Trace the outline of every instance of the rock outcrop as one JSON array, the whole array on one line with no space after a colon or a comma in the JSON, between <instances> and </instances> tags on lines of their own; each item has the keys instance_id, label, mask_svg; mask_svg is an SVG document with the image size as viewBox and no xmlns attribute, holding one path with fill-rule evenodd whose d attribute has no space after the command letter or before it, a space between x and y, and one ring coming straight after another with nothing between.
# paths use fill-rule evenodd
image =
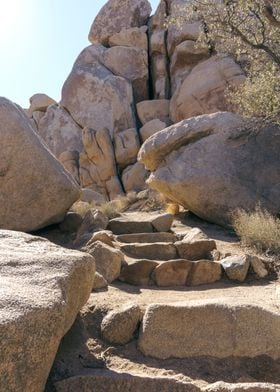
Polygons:
<instances>
[{"instance_id":1,"label":"rock outcrop","mask_svg":"<svg viewBox=\"0 0 280 392\"><path fill-rule=\"evenodd\" d=\"M278 214L280 210L279 165L280 165L278 151L280 145L279 126L275 125L256 126L249 123L240 117L231 113L222 112L214 114L199 116L181 122L159 132L146 141L140 150L139 158L152 173L148 181L150 186L158 190L175 202L182 205L203 219L223 225L229 224L231 220L231 214L237 208L241 207L247 210L253 210L258 203L272 213Z\"/></svg>"},{"instance_id":2,"label":"rock outcrop","mask_svg":"<svg viewBox=\"0 0 280 392\"><path fill-rule=\"evenodd\" d=\"M1 356L0 379L0 390L18 392L38 392L43 390L57 351L60 341L72 325L78 312L87 300L92 288L95 270L94 259L88 254L65 249L55 245L44 239L25 234L8 231L0 231L0 269L1 273L0 318L0 332L1 336L0 347Z\"/></svg>"},{"instance_id":3,"label":"rock outcrop","mask_svg":"<svg viewBox=\"0 0 280 392\"><path fill-rule=\"evenodd\" d=\"M0 130L2 151L0 161L0 228L23 231L33 231L48 225L62 221L66 212L79 197L79 190L77 185L59 163L48 150L34 130L30 121L22 109L5 98L0 98Z\"/></svg>"}]
</instances>

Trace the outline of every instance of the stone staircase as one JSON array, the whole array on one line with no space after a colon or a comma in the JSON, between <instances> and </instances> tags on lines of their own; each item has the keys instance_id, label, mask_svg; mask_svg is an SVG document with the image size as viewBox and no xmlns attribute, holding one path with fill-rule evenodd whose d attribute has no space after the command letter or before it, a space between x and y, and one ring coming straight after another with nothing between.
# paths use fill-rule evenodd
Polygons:
<instances>
[{"instance_id":1,"label":"stone staircase","mask_svg":"<svg viewBox=\"0 0 280 392\"><path fill-rule=\"evenodd\" d=\"M141 392L145 390L152 392L257 392L280 391L280 300L277 282L261 281L256 273L257 269L252 260L242 264L244 255L236 255L248 277L242 281L229 279L229 273L223 265L223 259L218 241L214 241L197 228L176 229L172 224L173 218L166 214L148 214L140 217L136 212L110 220L108 231L95 237L108 241L109 236L115 251L123 258L119 277L105 290L93 292L76 325L75 335L81 340L73 346L73 333L66 337L58 355L54 389L59 392L82 392L99 391ZM86 348L87 365L73 365L77 358L85 355ZM70 369L66 378L63 370L67 362ZM231 268L240 272L236 259ZM104 364L104 368L95 364L96 358ZM106 252L111 247L106 244Z\"/></svg>"}]
</instances>

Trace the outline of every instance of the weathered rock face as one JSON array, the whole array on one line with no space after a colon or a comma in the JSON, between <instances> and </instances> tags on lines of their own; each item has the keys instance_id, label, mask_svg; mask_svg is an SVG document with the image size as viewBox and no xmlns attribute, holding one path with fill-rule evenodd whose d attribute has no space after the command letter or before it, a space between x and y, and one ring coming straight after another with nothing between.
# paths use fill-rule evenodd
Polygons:
<instances>
[{"instance_id":1,"label":"weathered rock face","mask_svg":"<svg viewBox=\"0 0 280 392\"><path fill-rule=\"evenodd\" d=\"M103 64L103 59L106 49L100 45L91 45L82 52L76 61L72 70L62 89L62 96L61 105L65 107L69 111L76 122L83 127L89 127L95 129L100 129L107 128L112 136L116 132L135 127L135 123L134 116L132 111L133 97L131 84L127 80L120 76L116 76L107 68Z\"/></svg>"},{"instance_id":2,"label":"weathered rock face","mask_svg":"<svg viewBox=\"0 0 280 392\"><path fill-rule=\"evenodd\" d=\"M121 46L137 48L142 49L146 51L148 51L148 43L147 30L147 26L143 26L139 28L136 27L127 29L123 28L119 33L116 33L109 37L109 45L110 47Z\"/></svg>"},{"instance_id":3,"label":"weathered rock face","mask_svg":"<svg viewBox=\"0 0 280 392\"><path fill-rule=\"evenodd\" d=\"M0 130L2 150L0 161L0 228L24 231L32 231L63 220L64 215L71 206L79 197L79 188L62 166L49 152L36 133L24 111L6 99L0 98Z\"/></svg>"},{"instance_id":4,"label":"weathered rock face","mask_svg":"<svg viewBox=\"0 0 280 392\"><path fill-rule=\"evenodd\" d=\"M152 173L148 181L150 186L158 190L174 201L189 209L194 213L202 218L222 225L229 224L232 211L239 207L251 210L260 202L264 208L276 214L280 212L280 190L279 185L280 179L279 168L280 164L278 150L280 145L279 126L268 126L258 129L246 128L246 121L233 113L222 112L214 114L200 116L183 121L153 135L142 147L139 153L139 158Z\"/></svg>"},{"instance_id":5,"label":"weathered rock face","mask_svg":"<svg viewBox=\"0 0 280 392\"><path fill-rule=\"evenodd\" d=\"M0 318L0 332L1 336L0 347L1 356L0 379L0 391L29 392L37 392L43 389L56 354L60 341L72 325L78 312L87 300L92 288L95 269L94 260L89 254L68 250L55 245L44 239L20 233L5 231L0 231L0 269L1 273Z\"/></svg>"},{"instance_id":6,"label":"weathered rock face","mask_svg":"<svg viewBox=\"0 0 280 392\"><path fill-rule=\"evenodd\" d=\"M178 87L170 102L170 111L173 122L178 122L184 119L207 113L212 113L229 109L229 107L224 98L225 90L230 86L238 86L246 79L242 70L230 56L215 56L210 59L198 64L185 79L180 87Z\"/></svg>"},{"instance_id":7,"label":"weathered rock face","mask_svg":"<svg viewBox=\"0 0 280 392\"><path fill-rule=\"evenodd\" d=\"M81 129L73 120L66 110L62 108L55 105L52 105L48 107L45 115L41 118L38 124L38 132L55 156L58 157L65 151L74 151L81 152L83 149L82 140Z\"/></svg>"},{"instance_id":8,"label":"weathered rock face","mask_svg":"<svg viewBox=\"0 0 280 392\"><path fill-rule=\"evenodd\" d=\"M150 3L146 0L109 0L103 7L93 22L89 35L89 40L93 43L97 42L107 46L109 41L110 36L121 31L123 28L140 27L146 24L152 10Z\"/></svg>"}]
</instances>

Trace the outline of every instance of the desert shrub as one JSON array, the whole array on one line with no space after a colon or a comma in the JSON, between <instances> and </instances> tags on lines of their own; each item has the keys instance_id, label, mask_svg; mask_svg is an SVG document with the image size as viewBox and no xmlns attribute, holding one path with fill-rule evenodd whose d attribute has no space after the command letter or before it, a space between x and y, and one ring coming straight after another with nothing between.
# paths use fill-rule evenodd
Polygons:
<instances>
[{"instance_id":1,"label":"desert shrub","mask_svg":"<svg viewBox=\"0 0 280 392\"><path fill-rule=\"evenodd\" d=\"M246 246L252 247L259 252L280 253L280 220L259 206L257 206L255 210L251 212L247 212L239 208L233 215L233 226L242 243Z\"/></svg>"},{"instance_id":2,"label":"desert shrub","mask_svg":"<svg viewBox=\"0 0 280 392\"><path fill-rule=\"evenodd\" d=\"M125 196L120 196L115 199L105 203L97 207L99 211L100 211L110 219L112 219L118 216L119 216L119 214L123 212L134 202L135 198L134 194L130 193Z\"/></svg>"},{"instance_id":3,"label":"desert shrub","mask_svg":"<svg viewBox=\"0 0 280 392\"><path fill-rule=\"evenodd\" d=\"M94 203L90 203L81 201L76 201L71 208L71 211L79 214L83 217L85 217L86 213L91 209L96 207Z\"/></svg>"}]
</instances>

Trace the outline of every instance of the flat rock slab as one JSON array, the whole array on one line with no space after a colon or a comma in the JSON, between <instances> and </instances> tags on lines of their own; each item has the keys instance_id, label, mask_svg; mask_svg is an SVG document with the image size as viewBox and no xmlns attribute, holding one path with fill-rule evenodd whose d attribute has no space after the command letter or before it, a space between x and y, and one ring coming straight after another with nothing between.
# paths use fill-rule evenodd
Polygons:
<instances>
[{"instance_id":1,"label":"flat rock slab","mask_svg":"<svg viewBox=\"0 0 280 392\"><path fill-rule=\"evenodd\" d=\"M118 391L127 392L141 392L145 391L154 392L199 392L201 389L190 383L184 382L179 382L170 378L150 377L146 376L132 375L125 373L119 373L111 371L96 371L89 375L72 377L71 377L55 384L56 390L58 392L86 392L90 391L107 392L114 392Z\"/></svg>"},{"instance_id":2,"label":"flat rock slab","mask_svg":"<svg viewBox=\"0 0 280 392\"><path fill-rule=\"evenodd\" d=\"M55 357L60 341L72 325L80 308L84 305L88 298L92 288L95 270L94 258L85 253L65 249L51 243L47 240L22 233L9 231L0 231L0 273L1 277L0 300L0 350L1 356L0 379L0 391L35 392L42 391Z\"/></svg>"},{"instance_id":3,"label":"flat rock slab","mask_svg":"<svg viewBox=\"0 0 280 392\"><path fill-rule=\"evenodd\" d=\"M177 253L176 248L173 243L166 243L152 243L144 244L146 243L138 244L139 243L131 244L126 244L121 246L121 251L130 257L135 258L142 259L159 260L168 261L166 260L176 259Z\"/></svg>"},{"instance_id":4,"label":"flat rock slab","mask_svg":"<svg viewBox=\"0 0 280 392\"><path fill-rule=\"evenodd\" d=\"M176 241L176 237L174 234L165 232L161 232L157 233L146 233L126 234L117 236L116 239L118 242L129 243L145 243L164 242L173 243Z\"/></svg>"},{"instance_id":5,"label":"flat rock slab","mask_svg":"<svg viewBox=\"0 0 280 392\"><path fill-rule=\"evenodd\" d=\"M146 355L162 359L173 358L184 358L202 356L209 356L217 358L238 357L255 357L261 355L266 355L275 359L280 358L280 313L265 307L248 304L234 305L233 300L230 298L224 301L214 300L205 300L181 305L153 304L148 307L144 316L138 344L139 349Z\"/></svg>"},{"instance_id":6,"label":"flat rock slab","mask_svg":"<svg viewBox=\"0 0 280 392\"><path fill-rule=\"evenodd\" d=\"M162 232L168 232L170 229L173 222L173 215L165 213L160 214L146 213L127 213L119 217L112 219L109 224L109 228L113 233L118 235L127 234L143 233Z\"/></svg>"}]
</instances>

